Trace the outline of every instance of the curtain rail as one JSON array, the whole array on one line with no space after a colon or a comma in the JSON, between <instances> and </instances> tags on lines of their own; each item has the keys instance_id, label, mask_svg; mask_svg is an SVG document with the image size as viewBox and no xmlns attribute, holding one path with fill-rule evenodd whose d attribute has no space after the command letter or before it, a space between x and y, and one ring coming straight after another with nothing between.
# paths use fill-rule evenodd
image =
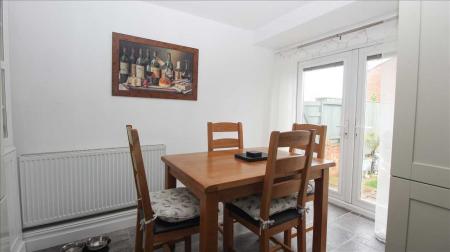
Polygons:
<instances>
[{"instance_id":1,"label":"curtain rail","mask_svg":"<svg viewBox=\"0 0 450 252\"><path fill-rule=\"evenodd\" d=\"M281 54L281 53L299 49L305 47L325 41L335 38L338 38L351 33L369 28L375 26L382 24L389 21L397 19L398 15L394 15L394 16L384 19L380 21L373 22L368 24L342 32L316 40L302 44L290 47L285 49L281 49L275 52L277 54Z\"/></svg>"}]
</instances>

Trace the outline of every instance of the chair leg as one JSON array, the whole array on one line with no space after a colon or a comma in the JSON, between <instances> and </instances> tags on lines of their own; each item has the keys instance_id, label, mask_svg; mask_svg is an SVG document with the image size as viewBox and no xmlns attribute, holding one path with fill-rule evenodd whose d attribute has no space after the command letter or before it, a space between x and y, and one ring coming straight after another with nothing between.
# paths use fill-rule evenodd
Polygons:
<instances>
[{"instance_id":1,"label":"chair leg","mask_svg":"<svg viewBox=\"0 0 450 252\"><path fill-rule=\"evenodd\" d=\"M267 231L263 230L262 230L260 238L260 252L269 252L270 250L270 244L269 239L270 241L270 236L269 236Z\"/></svg>"},{"instance_id":2,"label":"chair leg","mask_svg":"<svg viewBox=\"0 0 450 252\"><path fill-rule=\"evenodd\" d=\"M145 226L145 231L144 252L153 252L154 248L152 247L154 246L153 241L153 224L151 223L146 225Z\"/></svg>"},{"instance_id":3,"label":"chair leg","mask_svg":"<svg viewBox=\"0 0 450 252\"><path fill-rule=\"evenodd\" d=\"M141 225L140 221L141 219L140 212L139 210L137 216L136 229L135 246L135 252L142 252L143 250L143 230L141 229Z\"/></svg>"},{"instance_id":4,"label":"chair leg","mask_svg":"<svg viewBox=\"0 0 450 252\"><path fill-rule=\"evenodd\" d=\"M231 217L229 209L225 206L224 205L223 216L223 249L225 252L229 251L233 251L234 245L234 225L233 218Z\"/></svg>"},{"instance_id":5,"label":"chair leg","mask_svg":"<svg viewBox=\"0 0 450 252\"><path fill-rule=\"evenodd\" d=\"M187 236L186 238L185 236L184 242L185 248L185 252L191 252L191 236Z\"/></svg>"},{"instance_id":6,"label":"chair leg","mask_svg":"<svg viewBox=\"0 0 450 252\"><path fill-rule=\"evenodd\" d=\"M298 251L306 252L306 224L305 218L301 218L303 219L300 222L298 227L297 228L297 243Z\"/></svg>"},{"instance_id":7,"label":"chair leg","mask_svg":"<svg viewBox=\"0 0 450 252\"><path fill-rule=\"evenodd\" d=\"M289 247L292 248L291 244L292 234L292 230L291 228L285 231L284 232L284 244ZM288 250L286 250L284 251L288 252Z\"/></svg>"}]
</instances>

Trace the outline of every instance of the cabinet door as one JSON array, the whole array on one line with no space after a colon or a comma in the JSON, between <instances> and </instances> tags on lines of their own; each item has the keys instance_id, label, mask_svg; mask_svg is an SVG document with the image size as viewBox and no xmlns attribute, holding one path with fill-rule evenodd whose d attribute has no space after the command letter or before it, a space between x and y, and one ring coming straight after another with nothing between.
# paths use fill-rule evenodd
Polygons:
<instances>
[{"instance_id":1,"label":"cabinet door","mask_svg":"<svg viewBox=\"0 0 450 252\"><path fill-rule=\"evenodd\" d=\"M391 182L391 190L388 223L386 251L450 251L450 190L444 188L416 182L399 178L392 177Z\"/></svg>"},{"instance_id":2,"label":"cabinet door","mask_svg":"<svg viewBox=\"0 0 450 252\"><path fill-rule=\"evenodd\" d=\"M450 65L450 2L446 1L439 2L431 1L422 1L421 6L420 53L419 58L418 86L414 148L414 155L410 179L443 187L450 188L450 84L450 77L449 73Z\"/></svg>"},{"instance_id":3,"label":"cabinet door","mask_svg":"<svg viewBox=\"0 0 450 252\"><path fill-rule=\"evenodd\" d=\"M399 29L397 82L392 163L392 175L443 187L450 188L450 138L450 77L448 73L450 66L450 1L431 1L411 2L401 1L399 7Z\"/></svg>"},{"instance_id":4,"label":"cabinet door","mask_svg":"<svg viewBox=\"0 0 450 252\"><path fill-rule=\"evenodd\" d=\"M411 182L411 191L409 211L407 238L407 251L450 251L450 190L425 184L415 182Z\"/></svg>"}]
</instances>

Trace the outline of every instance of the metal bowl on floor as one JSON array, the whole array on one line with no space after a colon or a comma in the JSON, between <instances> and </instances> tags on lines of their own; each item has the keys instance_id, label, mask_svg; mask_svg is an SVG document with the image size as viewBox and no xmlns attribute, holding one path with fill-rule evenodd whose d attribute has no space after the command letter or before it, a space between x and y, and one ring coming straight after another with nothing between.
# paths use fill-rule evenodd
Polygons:
<instances>
[{"instance_id":1,"label":"metal bowl on floor","mask_svg":"<svg viewBox=\"0 0 450 252\"><path fill-rule=\"evenodd\" d=\"M87 240L86 245L87 249L93 251L101 250L102 249L108 246L111 241L111 239L107 236L95 236L97 237L92 237Z\"/></svg>"},{"instance_id":2,"label":"metal bowl on floor","mask_svg":"<svg viewBox=\"0 0 450 252\"><path fill-rule=\"evenodd\" d=\"M85 246L85 243L83 242L73 242L65 245L61 248L61 252L82 252Z\"/></svg>"}]
</instances>

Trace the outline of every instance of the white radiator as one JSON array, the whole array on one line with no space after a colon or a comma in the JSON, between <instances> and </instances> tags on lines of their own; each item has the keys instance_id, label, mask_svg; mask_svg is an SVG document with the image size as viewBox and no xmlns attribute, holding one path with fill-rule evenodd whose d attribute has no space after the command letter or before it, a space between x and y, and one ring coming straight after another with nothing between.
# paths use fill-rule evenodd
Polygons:
<instances>
[{"instance_id":1,"label":"white radiator","mask_svg":"<svg viewBox=\"0 0 450 252\"><path fill-rule=\"evenodd\" d=\"M75 151L55 153L29 154L20 156L19 163L23 227L26 228L53 223L130 207L134 206L136 202L135 188L131 165L129 148L122 148L100 149L81 151ZM164 188L164 166L160 157L165 154L165 145L153 145L151 146L142 146L142 152L150 191L160 190Z\"/></svg>"}]
</instances>

